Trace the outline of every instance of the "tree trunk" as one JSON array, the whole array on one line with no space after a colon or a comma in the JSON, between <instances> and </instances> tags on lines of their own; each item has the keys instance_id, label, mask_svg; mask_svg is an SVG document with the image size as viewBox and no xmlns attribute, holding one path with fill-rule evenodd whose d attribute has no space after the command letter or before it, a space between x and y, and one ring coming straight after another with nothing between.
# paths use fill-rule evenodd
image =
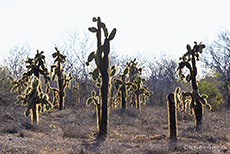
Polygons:
<instances>
[{"instance_id":1,"label":"tree trunk","mask_svg":"<svg viewBox=\"0 0 230 154\"><path fill-rule=\"evenodd\" d=\"M202 105L199 100L195 99L196 98L191 98L193 99L191 103L192 103L193 108L195 116L196 122L196 130L197 130L201 129L202 125ZM190 70L191 72L192 85L193 93L193 97L195 97L199 94L197 82L196 80L197 70L195 59L194 53L192 56L192 68L194 69Z\"/></svg>"},{"instance_id":2,"label":"tree trunk","mask_svg":"<svg viewBox=\"0 0 230 154\"><path fill-rule=\"evenodd\" d=\"M126 99L124 95L126 94L126 90L125 90L120 93L123 93L121 94L122 100L122 110L124 111L126 108ZM123 88L125 89L125 87Z\"/></svg>"},{"instance_id":3,"label":"tree trunk","mask_svg":"<svg viewBox=\"0 0 230 154\"><path fill-rule=\"evenodd\" d=\"M199 100L196 100L196 106L193 108L194 110L196 122L196 130L199 131L202 127L202 120L203 110L202 105Z\"/></svg>"},{"instance_id":4,"label":"tree trunk","mask_svg":"<svg viewBox=\"0 0 230 154\"><path fill-rule=\"evenodd\" d=\"M174 95L175 94L171 93L167 96L168 104L167 103L168 108L168 122L169 134L170 138L172 141L176 141L177 139L177 115L176 104L174 99Z\"/></svg>"},{"instance_id":5,"label":"tree trunk","mask_svg":"<svg viewBox=\"0 0 230 154\"><path fill-rule=\"evenodd\" d=\"M60 97L59 104L59 110L63 110L64 108L64 97L62 93L64 92L61 93L60 91L59 96Z\"/></svg>"},{"instance_id":6,"label":"tree trunk","mask_svg":"<svg viewBox=\"0 0 230 154\"><path fill-rule=\"evenodd\" d=\"M64 108L64 89L63 84L62 73L60 69L61 69L61 62L58 62L58 67L60 71L58 73L58 81L59 95L59 110L63 110Z\"/></svg>"},{"instance_id":7,"label":"tree trunk","mask_svg":"<svg viewBox=\"0 0 230 154\"><path fill-rule=\"evenodd\" d=\"M229 84L225 85L228 87L226 87L227 95L227 100L226 98L227 102L227 106L230 107L230 97Z\"/></svg>"},{"instance_id":8,"label":"tree trunk","mask_svg":"<svg viewBox=\"0 0 230 154\"><path fill-rule=\"evenodd\" d=\"M140 109L140 95L138 93L136 96L136 106L139 111Z\"/></svg>"},{"instance_id":9,"label":"tree trunk","mask_svg":"<svg viewBox=\"0 0 230 154\"><path fill-rule=\"evenodd\" d=\"M99 135L97 136L106 136L107 132L108 118L108 105L110 94L109 96L110 88L110 79L108 71L109 64L109 60L108 55L104 55L103 59L102 60L102 64L103 64L100 70L101 70L102 79L101 96L102 100L102 104L101 121Z\"/></svg>"},{"instance_id":10,"label":"tree trunk","mask_svg":"<svg viewBox=\"0 0 230 154\"><path fill-rule=\"evenodd\" d=\"M100 131L101 117L101 104L97 104L96 107L97 121L97 125L99 133Z\"/></svg>"},{"instance_id":11,"label":"tree trunk","mask_svg":"<svg viewBox=\"0 0 230 154\"><path fill-rule=\"evenodd\" d=\"M32 105L31 111L32 109L31 120L32 125L35 121L36 124L38 124L38 112L37 105L38 104L34 103Z\"/></svg>"}]
</instances>

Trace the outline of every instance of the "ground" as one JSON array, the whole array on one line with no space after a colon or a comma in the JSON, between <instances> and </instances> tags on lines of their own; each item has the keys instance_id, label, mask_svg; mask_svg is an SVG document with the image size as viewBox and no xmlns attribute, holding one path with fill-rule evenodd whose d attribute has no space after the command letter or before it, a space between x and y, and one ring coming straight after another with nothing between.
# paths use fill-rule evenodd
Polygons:
<instances>
[{"instance_id":1,"label":"ground","mask_svg":"<svg viewBox=\"0 0 230 154\"><path fill-rule=\"evenodd\" d=\"M106 139L96 139L97 132L96 119L94 112L94 106L88 107L79 104L75 105L66 103L65 110L59 111L57 108L39 115L39 125L30 124L30 118L25 117L23 114L25 107L16 105L3 105L8 101L0 99L0 153L47 154L76 154L80 153L97 154L112 154L116 153L120 154L139 153L137 154L174 153L189 153L193 154L200 153L230 153L230 109L225 108L219 111L212 112L204 110L203 127L200 132L196 132L194 118L188 114L183 117L181 113L178 113L178 139L176 143L169 140L168 125L168 116L166 104L161 106L142 106L140 113L134 107L129 107L123 115L119 110L110 110L108 134Z\"/></svg>"}]
</instances>

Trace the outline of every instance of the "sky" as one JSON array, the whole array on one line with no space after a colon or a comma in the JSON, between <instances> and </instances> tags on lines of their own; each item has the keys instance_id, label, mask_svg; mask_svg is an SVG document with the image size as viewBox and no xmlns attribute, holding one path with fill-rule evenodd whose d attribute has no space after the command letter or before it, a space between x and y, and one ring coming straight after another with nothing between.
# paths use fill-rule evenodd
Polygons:
<instances>
[{"instance_id":1,"label":"sky","mask_svg":"<svg viewBox=\"0 0 230 154\"><path fill-rule=\"evenodd\" d=\"M0 52L1 56L5 56L8 51L15 45L19 45L28 42L34 52L38 49L46 51L53 47L52 41L54 42L67 32L76 29L88 33L90 37L95 38L95 34L88 32L88 27L97 26L92 20L93 17L100 16L103 22L105 22L108 29L110 32L113 28L117 28L117 33L111 44L116 52L120 54L131 55L138 53L147 56L159 55L163 53L174 56L181 56L186 50L186 45L189 44L193 45L194 41L207 43L212 41L219 32L224 29L230 30L230 12L228 0L149 0L73 0L0 0Z\"/></svg>"}]
</instances>

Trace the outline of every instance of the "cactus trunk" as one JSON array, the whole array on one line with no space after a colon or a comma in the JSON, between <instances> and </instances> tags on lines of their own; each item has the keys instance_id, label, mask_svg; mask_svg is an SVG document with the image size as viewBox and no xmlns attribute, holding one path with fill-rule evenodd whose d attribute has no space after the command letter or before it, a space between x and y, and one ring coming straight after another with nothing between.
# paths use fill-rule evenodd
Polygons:
<instances>
[{"instance_id":1,"label":"cactus trunk","mask_svg":"<svg viewBox=\"0 0 230 154\"><path fill-rule=\"evenodd\" d=\"M58 86L60 91L59 92L59 99L60 97L59 104L59 110L63 110L64 108L64 98L63 93L64 95L64 90L62 84L63 86L63 79L62 81L58 75Z\"/></svg>"},{"instance_id":2,"label":"cactus trunk","mask_svg":"<svg viewBox=\"0 0 230 154\"><path fill-rule=\"evenodd\" d=\"M226 98L227 102L227 106L230 107L230 89L229 91L230 88L228 83L227 85L227 89L226 87L227 91L227 98L226 96L227 100Z\"/></svg>"},{"instance_id":3,"label":"cactus trunk","mask_svg":"<svg viewBox=\"0 0 230 154\"><path fill-rule=\"evenodd\" d=\"M96 109L97 119L97 123L98 131L100 131L101 115L101 111L100 113L101 109L101 104L96 104Z\"/></svg>"},{"instance_id":4,"label":"cactus trunk","mask_svg":"<svg viewBox=\"0 0 230 154\"><path fill-rule=\"evenodd\" d=\"M108 110L109 94L110 88L109 90L110 84L110 80L108 70L109 64L109 60L108 55L104 55L103 60L102 58L103 67L101 68L102 82L101 92L102 104L102 111L100 127L99 136L102 136L107 134L108 117Z\"/></svg>"},{"instance_id":5,"label":"cactus trunk","mask_svg":"<svg viewBox=\"0 0 230 154\"><path fill-rule=\"evenodd\" d=\"M171 93L167 96L168 104L167 103L168 108L168 122L169 134L170 138L172 141L176 141L177 139L177 115L176 104L174 99L174 95L175 94Z\"/></svg>"},{"instance_id":6,"label":"cactus trunk","mask_svg":"<svg viewBox=\"0 0 230 154\"><path fill-rule=\"evenodd\" d=\"M31 119L32 125L35 121L36 124L38 124L38 113L37 104L35 103L33 103L31 109L32 110Z\"/></svg>"},{"instance_id":7,"label":"cactus trunk","mask_svg":"<svg viewBox=\"0 0 230 154\"><path fill-rule=\"evenodd\" d=\"M124 90L121 92L122 94L121 98L122 96L122 110L124 111L126 108L126 95L125 97L126 91L126 87L121 88Z\"/></svg>"},{"instance_id":8,"label":"cactus trunk","mask_svg":"<svg viewBox=\"0 0 230 154\"><path fill-rule=\"evenodd\" d=\"M140 110L140 95L138 94L136 94L136 101L135 105L136 103L136 108Z\"/></svg>"},{"instance_id":9,"label":"cactus trunk","mask_svg":"<svg viewBox=\"0 0 230 154\"><path fill-rule=\"evenodd\" d=\"M193 97L194 101L193 99L192 104L193 108L196 121L196 129L199 130L201 128L202 124L202 106L201 102L197 99L196 98L194 99ZM195 92L194 96L195 95L199 94L198 93L198 87L196 79L197 71L195 57L193 53L192 58L192 67L193 67L191 75L192 81L192 85L193 93ZM196 104L193 103L195 102Z\"/></svg>"},{"instance_id":10,"label":"cactus trunk","mask_svg":"<svg viewBox=\"0 0 230 154\"><path fill-rule=\"evenodd\" d=\"M202 109L203 111L202 105L198 99L196 102L196 106L194 108L195 117L196 121L196 130L200 130L202 127L202 114L203 116L202 112L203 113Z\"/></svg>"}]
</instances>

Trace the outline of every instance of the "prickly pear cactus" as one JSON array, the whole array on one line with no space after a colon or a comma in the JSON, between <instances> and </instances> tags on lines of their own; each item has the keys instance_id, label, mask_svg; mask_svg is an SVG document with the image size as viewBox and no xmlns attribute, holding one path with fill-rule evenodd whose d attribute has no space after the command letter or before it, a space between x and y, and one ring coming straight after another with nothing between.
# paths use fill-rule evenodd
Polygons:
<instances>
[{"instance_id":1,"label":"prickly pear cactus","mask_svg":"<svg viewBox=\"0 0 230 154\"><path fill-rule=\"evenodd\" d=\"M99 100L99 97L97 96L95 91L93 91L95 90L91 91L91 97L88 98L86 102L87 107L88 106L92 103L94 103L96 107L97 123L98 131L100 131L100 128L99 128L101 121L101 116L100 118L101 114L101 104Z\"/></svg>"},{"instance_id":2,"label":"prickly pear cactus","mask_svg":"<svg viewBox=\"0 0 230 154\"><path fill-rule=\"evenodd\" d=\"M59 109L62 110L64 109L64 102L66 94L65 91L66 87L69 86L70 88L72 77L71 73L69 73L69 77L64 73L64 69L62 68L62 64L66 62L66 56L60 53L60 51L56 48L54 49L57 51L52 54L53 59L54 58L55 58L54 63L55 64L51 66L51 72L53 72L52 79L53 82L57 76L57 81L58 89L56 88L52 88L53 94L53 105L55 105L59 104ZM57 95L59 99L59 101L58 102Z\"/></svg>"},{"instance_id":3,"label":"prickly pear cactus","mask_svg":"<svg viewBox=\"0 0 230 154\"><path fill-rule=\"evenodd\" d=\"M119 78L115 78L113 79L115 88L116 88L118 92L117 93L118 97L116 96L114 97L118 98L118 101L121 102L121 106L123 110L123 112L126 108L127 99L128 95L127 92L130 88L132 85L132 83L130 82L125 81L127 80L127 77L126 77L129 72L129 68L127 66L123 72L123 74L119 75Z\"/></svg>"},{"instance_id":4,"label":"prickly pear cactus","mask_svg":"<svg viewBox=\"0 0 230 154\"><path fill-rule=\"evenodd\" d=\"M86 65L89 65L90 62L94 60L96 65L96 67L91 74L93 80L98 82L97 87L101 88L100 89L100 95L102 103L101 104L101 112L99 130L99 136L102 136L107 134L108 116L109 115L108 108L109 103L110 99L110 94L111 76L113 76L116 72L115 66L110 67L110 60L109 56L110 50L110 41L114 39L116 32L116 31L115 27L109 35L108 30L105 24L101 21L100 17L96 18L94 16L93 21L97 23L97 28L95 27L91 27L90 26L89 31L93 33L96 33L97 41L97 50L89 55L87 60ZM104 42L103 45L101 41L102 37L102 32L104 32Z\"/></svg>"},{"instance_id":5,"label":"prickly pear cactus","mask_svg":"<svg viewBox=\"0 0 230 154\"><path fill-rule=\"evenodd\" d=\"M192 49L190 45L187 45L187 51L180 59L181 61L177 69L181 80L186 79L187 82L191 83L192 92L180 92L180 91L179 87L176 91L176 96L178 101L182 103L183 108L181 109L187 109L183 106L185 106L189 103L191 115L194 111L194 115L196 120L196 127L198 131L202 125L202 120L203 106L204 106L209 110L211 110L211 105L207 103L207 95L200 95L198 87L197 79L196 78L197 74L197 70L196 61L199 61L199 54L203 52L202 50L205 48L205 45L201 43L199 44L198 45L196 41L195 44L193 48ZM183 69L186 68L190 71L189 72L186 76L183 73Z\"/></svg>"},{"instance_id":6,"label":"prickly pear cactus","mask_svg":"<svg viewBox=\"0 0 230 154\"><path fill-rule=\"evenodd\" d=\"M45 110L47 110L53 107L51 106L49 102L48 95L44 94L42 89L42 85L40 80L40 76L43 76L47 89L46 87L46 92L49 93L50 86L49 85L49 81L50 79L48 70L45 66L45 58L44 53L43 51L39 52L37 49L37 53L34 58L28 58L26 62L27 66L26 64L27 72L23 73L22 77L16 81L13 79L11 79L13 86L11 90L11 91L15 91L20 95L17 97L17 101L16 103L29 106L28 107L25 113L26 117L27 116L31 115L32 119L32 123L34 121L38 122L38 111L39 109L42 114Z\"/></svg>"},{"instance_id":7,"label":"prickly pear cactus","mask_svg":"<svg viewBox=\"0 0 230 154\"><path fill-rule=\"evenodd\" d=\"M128 62L126 62L126 64L129 69L129 79L131 83L134 83L134 80L139 76L142 74L142 69L141 67L137 67L138 63L136 58L133 58L135 59ZM131 97L130 104L134 105L132 106L137 106L136 102L135 95L131 93L131 95L130 93Z\"/></svg>"},{"instance_id":8,"label":"prickly pear cactus","mask_svg":"<svg viewBox=\"0 0 230 154\"><path fill-rule=\"evenodd\" d=\"M40 84L40 80L36 77L34 77L31 83L31 85L27 87L24 94L20 95L17 96L17 102L16 100L15 104L20 104L24 106L27 106L27 108L24 114L28 117L29 116L31 116L31 121L33 124L34 120L37 124L39 120L38 109L39 108L40 108L40 112L43 113L47 110L51 109L52 107L52 105L47 94L45 94L39 90Z\"/></svg>"},{"instance_id":9,"label":"prickly pear cactus","mask_svg":"<svg viewBox=\"0 0 230 154\"><path fill-rule=\"evenodd\" d=\"M137 77L134 81L133 86L132 84L131 90L134 92L135 96L135 100L136 108L140 110L140 107L141 103L144 104L147 102L149 95L150 97L153 93L152 91L148 91L148 90L147 86L143 84L143 82L147 81L143 78L139 76L140 77Z\"/></svg>"}]
</instances>

